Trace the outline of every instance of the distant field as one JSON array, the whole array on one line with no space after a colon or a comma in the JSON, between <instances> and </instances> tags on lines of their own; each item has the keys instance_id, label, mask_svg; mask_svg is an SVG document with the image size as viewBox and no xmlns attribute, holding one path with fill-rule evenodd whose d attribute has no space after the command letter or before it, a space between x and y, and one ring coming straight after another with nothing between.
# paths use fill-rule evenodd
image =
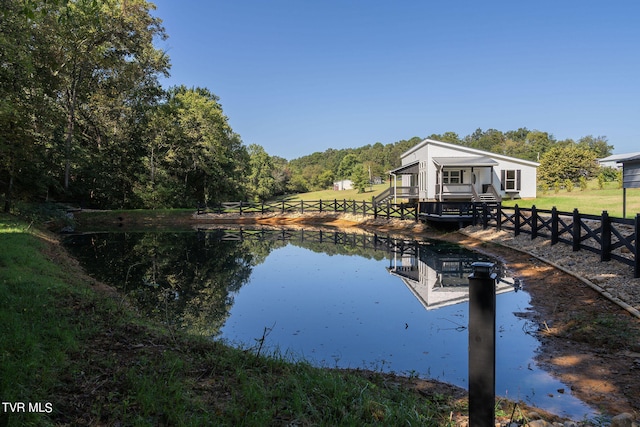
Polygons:
<instances>
[{"instance_id":1,"label":"distant field","mask_svg":"<svg viewBox=\"0 0 640 427\"><path fill-rule=\"evenodd\" d=\"M390 185L387 183L385 184L373 185L371 191L368 187L366 192L360 194L357 189L337 191L331 190L326 190L304 193L289 195L281 199L292 201L297 201L302 200L306 201L329 200L344 200L366 201L370 202L373 196L376 196L386 189Z\"/></svg>"},{"instance_id":2,"label":"distant field","mask_svg":"<svg viewBox=\"0 0 640 427\"><path fill-rule=\"evenodd\" d=\"M533 205L541 209L550 209L555 206L559 211L571 212L576 208L582 213L600 215L603 210L607 210L610 216L622 217L623 209L623 190L617 188L617 183L606 183L605 188L600 190L595 182L590 182L588 188L582 192L577 186L570 193L563 189L556 194L552 188L544 194L538 190L538 197L534 199L504 200L503 206L513 206L517 204L521 207L529 208ZM303 200L307 201L343 199L361 201L371 201L372 197L378 195L387 188L388 184L373 185L373 188L364 193L359 193L355 190L345 190L341 191L327 190L291 195L287 196L286 200L296 201ZM640 189L627 189L627 218L635 217L636 213L640 213Z\"/></svg>"}]
</instances>

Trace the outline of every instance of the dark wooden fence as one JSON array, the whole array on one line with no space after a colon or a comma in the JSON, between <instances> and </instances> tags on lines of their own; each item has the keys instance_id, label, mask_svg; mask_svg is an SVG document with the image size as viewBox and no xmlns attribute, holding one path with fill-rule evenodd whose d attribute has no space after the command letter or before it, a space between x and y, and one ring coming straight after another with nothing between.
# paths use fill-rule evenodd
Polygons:
<instances>
[{"instance_id":1,"label":"dark wooden fence","mask_svg":"<svg viewBox=\"0 0 640 427\"><path fill-rule=\"evenodd\" d=\"M208 213L225 214L233 213L241 215L246 214L290 213L295 212L303 213L307 212L332 213L347 213L357 215L379 217L389 219L393 218L397 219L418 221L418 206L401 203L399 204L387 203L377 204L372 202L334 199L335 200L303 201L284 201L259 203L247 202L228 202L198 207L198 214Z\"/></svg>"},{"instance_id":2,"label":"dark wooden fence","mask_svg":"<svg viewBox=\"0 0 640 427\"><path fill-rule=\"evenodd\" d=\"M219 203L208 207L198 207L198 214L210 212L219 214L230 213L241 214L254 213L265 214L269 213L318 212L350 213L356 215L368 215L376 218L397 219L418 221L422 219L439 218L464 219L467 223L480 224L485 228L494 227L498 230L513 230L515 235L528 234L534 239L541 237L550 239L552 245L563 243L571 245L574 251L587 250L600 255L601 261L608 261L613 259L633 267L635 278L640 277L640 264L638 236L640 232L640 213L632 219L610 217L605 210L599 216L579 213L577 209L572 212L562 212L555 209L547 210L535 208L503 207L500 203L494 204L471 202L432 202L420 203L419 207L415 205L386 203L380 204L365 201L339 200L335 199L327 201L286 201L262 203L240 202Z\"/></svg>"},{"instance_id":3,"label":"dark wooden fence","mask_svg":"<svg viewBox=\"0 0 640 427\"><path fill-rule=\"evenodd\" d=\"M515 207L504 207L498 204L489 209L485 207L479 209L478 215L484 227L494 227L499 230L504 229L513 230L515 235L528 234L534 239L541 237L550 239L552 245L563 243L571 245L574 251L587 250L599 255L602 261L608 261L613 259L633 267L635 279L640 277L640 264L638 235L640 231L640 213L633 219L610 217L606 210L600 215L581 214L576 208L573 212L559 212L555 207L550 210L538 209L534 206L530 209Z\"/></svg>"}]
</instances>

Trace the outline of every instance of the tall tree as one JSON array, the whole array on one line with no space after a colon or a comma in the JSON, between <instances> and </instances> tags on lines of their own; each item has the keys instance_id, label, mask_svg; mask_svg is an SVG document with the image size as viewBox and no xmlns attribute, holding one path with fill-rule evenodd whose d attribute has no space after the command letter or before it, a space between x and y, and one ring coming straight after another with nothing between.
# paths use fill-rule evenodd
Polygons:
<instances>
[{"instance_id":1,"label":"tall tree","mask_svg":"<svg viewBox=\"0 0 640 427\"><path fill-rule=\"evenodd\" d=\"M218 97L205 88L186 89L183 85L170 90L165 104L161 106L155 116L152 126L157 131L154 141L149 148L146 161L147 169L146 180L138 191L139 196L162 206L194 206L200 202L222 201L244 197L243 180L249 159L247 152L239 136L232 131L218 101Z\"/></svg>"},{"instance_id":2,"label":"tall tree","mask_svg":"<svg viewBox=\"0 0 640 427\"><path fill-rule=\"evenodd\" d=\"M122 118L120 108L126 106L124 99L134 91L143 91L145 87L157 86L157 75L168 71L168 58L153 46L153 39L166 37L160 21L149 13L153 5L143 0L77 0L65 2L62 6L42 6L49 7L45 29L56 34L55 55L57 62L52 64L59 79L61 104L66 117L63 152L64 158L63 188L68 192L72 177L72 168L86 160L88 151L103 143L106 129L99 126L106 119ZM93 138L86 138L85 129L95 127ZM77 128L81 119L83 129Z\"/></svg>"},{"instance_id":3,"label":"tall tree","mask_svg":"<svg viewBox=\"0 0 640 427\"><path fill-rule=\"evenodd\" d=\"M247 186L248 194L258 201L265 201L274 195L276 183L274 177L274 173L275 169L271 159L262 146L256 144L252 144L248 146L249 162L249 174L247 178Z\"/></svg>"}]
</instances>

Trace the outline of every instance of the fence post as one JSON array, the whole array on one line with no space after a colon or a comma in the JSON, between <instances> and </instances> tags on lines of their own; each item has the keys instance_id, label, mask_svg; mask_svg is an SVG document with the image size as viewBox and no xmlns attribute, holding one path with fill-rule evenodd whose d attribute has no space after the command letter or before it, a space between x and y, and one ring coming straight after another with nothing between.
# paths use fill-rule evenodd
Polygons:
<instances>
[{"instance_id":1,"label":"fence post","mask_svg":"<svg viewBox=\"0 0 640 427\"><path fill-rule=\"evenodd\" d=\"M303 200L300 201L300 206L301 212L303 215L304 211L304 204Z\"/></svg>"},{"instance_id":2,"label":"fence post","mask_svg":"<svg viewBox=\"0 0 640 427\"><path fill-rule=\"evenodd\" d=\"M419 203L417 203L415 207L415 221L418 222L419 222Z\"/></svg>"},{"instance_id":3,"label":"fence post","mask_svg":"<svg viewBox=\"0 0 640 427\"><path fill-rule=\"evenodd\" d=\"M634 278L640 278L640 250L639 252L640 246L639 240L640 232L640 213L636 214L634 228L635 232L634 239L635 243L634 263Z\"/></svg>"},{"instance_id":4,"label":"fence post","mask_svg":"<svg viewBox=\"0 0 640 427\"><path fill-rule=\"evenodd\" d=\"M240 203L239 211L239 215L242 216L243 212L242 210L243 204L242 200Z\"/></svg>"},{"instance_id":5,"label":"fence post","mask_svg":"<svg viewBox=\"0 0 640 427\"><path fill-rule=\"evenodd\" d=\"M581 243L581 218L577 208L575 208L573 212L573 230L572 234L573 242L573 251L579 251Z\"/></svg>"},{"instance_id":6,"label":"fence post","mask_svg":"<svg viewBox=\"0 0 640 427\"><path fill-rule=\"evenodd\" d=\"M353 215L356 215L357 203L355 200L352 201L353 205Z\"/></svg>"},{"instance_id":7,"label":"fence post","mask_svg":"<svg viewBox=\"0 0 640 427\"><path fill-rule=\"evenodd\" d=\"M378 213L378 208L376 203L373 203L374 219L377 219Z\"/></svg>"},{"instance_id":8,"label":"fence post","mask_svg":"<svg viewBox=\"0 0 640 427\"><path fill-rule=\"evenodd\" d=\"M501 231L502 221L502 208L501 203L500 201L497 205L496 212L496 217L497 215L496 222L496 229L497 231Z\"/></svg>"},{"instance_id":9,"label":"fence post","mask_svg":"<svg viewBox=\"0 0 640 427\"><path fill-rule=\"evenodd\" d=\"M491 272L494 264L489 262L473 262L473 271L469 278L469 314L468 337L468 362L469 370L468 374L469 394L469 426L495 426L495 370L496 334L496 299L495 284L496 274Z\"/></svg>"},{"instance_id":10,"label":"fence post","mask_svg":"<svg viewBox=\"0 0 640 427\"><path fill-rule=\"evenodd\" d=\"M558 213L556 207L554 206L551 211L552 218L551 225L551 245L554 245L558 243L559 239L558 228L559 224L558 217Z\"/></svg>"},{"instance_id":11,"label":"fence post","mask_svg":"<svg viewBox=\"0 0 640 427\"><path fill-rule=\"evenodd\" d=\"M607 261L611 260L611 220L606 210L602 211L601 224L601 261Z\"/></svg>"},{"instance_id":12,"label":"fence post","mask_svg":"<svg viewBox=\"0 0 640 427\"><path fill-rule=\"evenodd\" d=\"M264 212L264 201L262 201L261 204L261 213L263 216Z\"/></svg>"},{"instance_id":13,"label":"fence post","mask_svg":"<svg viewBox=\"0 0 640 427\"><path fill-rule=\"evenodd\" d=\"M518 205L516 203L514 213L514 236L518 236L520 233L520 209Z\"/></svg>"},{"instance_id":14,"label":"fence post","mask_svg":"<svg viewBox=\"0 0 640 427\"><path fill-rule=\"evenodd\" d=\"M320 198L319 205L319 212L322 213L322 201Z\"/></svg>"},{"instance_id":15,"label":"fence post","mask_svg":"<svg viewBox=\"0 0 640 427\"><path fill-rule=\"evenodd\" d=\"M389 201L387 201L386 206L386 218L389 219L390 219L390 205Z\"/></svg>"},{"instance_id":16,"label":"fence post","mask_svg":"<svg viewBox=\"0 0 640 427\"><path fill-rule=\"evenodd\" d=\"M487 229L488 225L488 207L486 203L483 203L482 206L482 221L483 229Z\"/></svg>"},{"instance_id":17,"label":"fence post","mask_svg":"<svg viewBox=\"0 0 640 427\"><path fill-rule=\"evenodd\" d=\"M538 228L538 216L537 209L535 205L532 205L531 212L531 240L537 238Z\"/></svg>"},{"instance_id":18,"label":"fence post","mask_svg":"<svg viewBox=\"0 0 640 427\"><path fill-rule=\"evenodd\" d=\"M334 213L337 212L337 199L334 199Z\"/></svg>"},{"instance_id":19,"label":"fence post","mask_svg":"<svg viewBox=\"0 0 640 427\"><path fill-rule=\"evenodd\" d=\"M286 202L282 201L281 213L283 214L285 210L285 203Z\"/></svg>"}]
</instances>

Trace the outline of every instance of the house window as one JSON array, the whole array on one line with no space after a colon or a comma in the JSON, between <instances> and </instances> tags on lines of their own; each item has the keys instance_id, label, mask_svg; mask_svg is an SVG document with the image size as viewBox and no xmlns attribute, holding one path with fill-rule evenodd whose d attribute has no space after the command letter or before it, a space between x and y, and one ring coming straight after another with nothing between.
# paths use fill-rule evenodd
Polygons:
<instances>
[{"instance_id":1,"label":"house window","mask_svg":"<svg viewBox=\"0 0 640 427\"><path fill-rule=\"evenodd\" d=\"M461 183L462 171L458 170L445 170L442 172L443 176L443 184L457 184Z\"/></svg>"},{"instance_id":2,"label":"house window","mask_svg":"<svg viewBox=\"0 0 640 427\"><path fill-rule=\"evenodd\" d=\"M501 173L501 181L502 190L509 191L520 191L521 187L521 170L503 170Z\"/></svg>"}]
</instances>

